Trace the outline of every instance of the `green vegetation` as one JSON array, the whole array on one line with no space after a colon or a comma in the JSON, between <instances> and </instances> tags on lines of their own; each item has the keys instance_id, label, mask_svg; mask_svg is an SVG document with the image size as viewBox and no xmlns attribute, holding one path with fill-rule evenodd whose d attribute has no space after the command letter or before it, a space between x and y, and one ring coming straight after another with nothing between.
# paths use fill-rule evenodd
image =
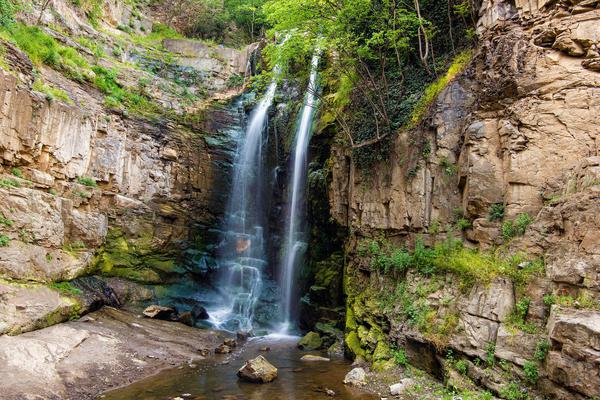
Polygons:
<instances>
[{"instance_id":1,"label":"green vegetation","mask_svg":"<svg viewBox=\"0 0 600 400\"><path fill-rule=\"evenodd\" d=\"M529 214L525 213L520 213L514 221L510 220L505 221L502 227L502 232L504 240L509 240L517 236L523 236L527 228L533 221Z\"/></svg>"},{"instance_id":2,"label":"green vegetation","mask_svg":"<svg viewBox=\"0 0 600 400\"><path fill-rule=\"evenodd\" d=\"M14 22L15 15L21 8L21 3L17 0L18 1L12 0L0 0L0 27L7 27L11 26Z\"/></svg>"},{"instance_id":3,"label":"green vegetation","mask_svg":"<svg viewBox=\"0 0 600 400\"><path fill-rule=\"evenodd\" d=\"M103 10L104 0L71 0L72 4L82 9L93 27L98 28L99 22L103 15Z\"/></svg>"},{"instance_id":4,"label":"green vegetation","mask_svg":"<svg viewBox=\"0 0 600 400\"><path fill-rule=\"evenodd\" d=\"M528 383L533 384L537 383L538 378L539 376L538 367L536 363L531 361L526 361L523 367L524 374L526 379Z\"/></svg>"},{"instance_id":5,"label":"green vegetation","mask_svg":"<svg viewBox=\"0 0 600 400\"><path fill-rule=\"evenodd\" d=\"M14 167L12 168L11 169L11 174L16 177L22 179L24 178L22 172L19 168Z\"/></svg>"},{"instance_id":6,"label":"green vegetation","mask_svg":"<svg viewBox=\"0 0 600 400\"><path fill-rule=\"evenodd\" d=\"M465 375L467 374L468 370L468 364L466 360L458 360L454 365L454 367L460 374Z\"/></svg>"},{"instance_id":7,"label":"green vegetation","mask_svg":"<svg viewBox=\"0 0 600 400\"><path fill-rule=\"evenodd\" d=\"M439 162L440 166L443 170L446 176L452 176L457 173L457 169L456 165L452 164L448 158L449 157L442 157Z\"/></svg>"},{"instance_id":8,"label":"green vegetation","mask_svg":"<svg viewBox=\"0 0 600 400\"><path fill-rule=\"evenodd\" d=\"M495 342L491 342L487 344L486 349L486 357L485 361L487 366L489 367L493 367L496 363L495 352L496 344Z\"/></svg>"},{"instance_id":9,"label":"green vegetation","mask_svg":"<svg viewBox=\"0 0 600 400\"><path fill-rule=\"evenodd\" d=\"M6 247L8 246L10 242L10 238L6 235L2 234L1 236L0 234L0 247Z\"/></svg>"},{"instance_id":10,"label":"green vegetation","mask_svg":"<svg viewBox=\"0 0 600 400\"><path fill-rule=\"evenodd\" d=\"M472 50L467 50L455 56L445 74L434 82L426 87L423 95L413 109L408 126L410 128L415 127L425 115L431 105L445 87L458 75L463 72L466 67L470 62L472 57Z\"/></svg>"},{"instance_id":11,"label":"green vegetation","mask_svg":"<svg viewBox=\"0 0 600 400\"><path fill-rule=\"evenodd\" d=\"M459 231L464 231L472 227L472 222L467 219L463 217L463 218L458 219L455 225L456 229Z\"/></svg>"},{"instance_id":12,"label":"green vegetation","mask_svg":"<svg viewBox=\"0 0 600 400\"><path fill-rule=\"evenodd\" d=\"M89 77L88 71L91 68L87 62L74 48L63 46L37 26L28 26L18 23L16 23L10 26L0 29L0 36L9 41L14 43L27 54L33 63L37 65L45 64L64 73L67 76L75 80L82 82Z\"/></svg>"},{"instance_id":13,"label":"green vegetation","mask_svg":"<svg viewBox=\"0 0 600 400\"><path fill-rule=\"evenodd\" d=\"M488 220L490 221L494 221L501 220L504 218L504 214L505 208L503 203L495 203L490 206Z\"/></svg>"},{"instance_id":14,"label":"green vegetation","mask_svg":"<svg viewBox=\"0 0 600 400\"><path fill-rule=\"evenodd\" d=\"M543 260L529 260L522 254L507 256L498 251L492 252L483 252L473 249L465 248L459 239L449 236L447 239L431 248L427 248L421 239L417 240L413 251L395 247L385 240L371 240L360 243L358 247L358 255L371 258L371 268L387 273L393 271L402 273L411 268L424 275L430 275L434 273L441 273L450 272L461 278L464 285L468 287L477 282L484 283L489 283L499 276L505 276L511 278L518 288L525 284L534 276L544 272Z\"/></svg>"},{"instance_id":15,"label":"green vegetation","mask_svg":"<svg viewBox=\"0 0 600 400\"><path fill-rule=\"evenodd\" d=\"M82 294L82 291L74 286L73 286L71 282L67 281L62 281L64 282L55 282L48 285L51 288L60 292L64 294L71 295L78 295Z\"/></svg>"},{"instance_id":16,"label":"green vegetation","mask_svg":"<svg viewBox=\"0 0 600 400\"><path fill-rule=\"evenodd\" d=\"M591 309L600 311L600 301L594 299L588 292L582 291L576 298L566 293L561 294L557 295L550 294L544 295L543 300L545 305L550 306L556 304L565 307L569 307L587 309Z\"/></svg>"},{"instance_id":17,"label":"green vegetation","mask_svg":"<svg viewBox=\"0 0 600 400\"><path fill-rule=\"evenodd\" d=\"M95 179L91 177L78 177L77 180L78 183L88 187L95 188L98 186Z\"/></svg>"},{"instance_id":18,"label":"green vegetation","mask_svg":"<svg viewBox=\"0 0 600 400\"><path fill-rule=\"evenodd\" d=\"M392 349L392 355L394 362L398 365L402 367L406 367L408 364L408 358L405 351L402 349Z\"/></svg>"},{"instance_id":19,"label":"green vegetation","mask_svg":"<svg viewBox=\"0 0 600 400\"><path fill-rule=\"evenodd\" d=\"M500 389L500 396L507 400L528 400L529 397L526 391L521 388L519 384L515 382L511 382Z\"/></svg>"},{"instance_id":20,"label":"green vegetation","mask_svg":"<svg viewBox=\"0 0 600 400\"><path fill-rule=\"evenodd\" d=\"M13 187L19 187L21 186L19 182L17 180L10 178L6 179L0 179L0 188L4 188L7 189Z\"/></svg>"},{"instance_id":21,"label":"green vegetation","mask_svg":"<svg viewBox=\"0 0 600 400\"><path fill-rule=\"evenodd\" d=\"M14 221L10 219L5 217L4 213L0 212L0 225L3 225L7 227L11 227L14 223Z\"/></svg>"},{"instance_id":22,"label":"green vegetation","mask_svg":"<svg viewBox=\"0 0 600 400\"><path fill-rule=\"evenodd\" d=\"M79 252L85 250L86 248L85 244L83 242L79 241L74 241L76 242L66 243L63 246L63 251L64 251L72 255L72 256L76 256Z\"/></svg>"},{"instance_id":23,"label":"green vegetation","mask_svg":"<svg viewBox=\"0 0 600 400\"><path fill-rule=\"evenodd\" d=\"M286 35L287 39L283 45L277 45L274 40L265 50L270 67L280 65L284 74L306 80L308 60L316 47L326 54L335 54L321 74L323 87L321 130L335 124L341 141L353 149L353 157L364 174L375 163L387 159L392 138L400 131L414 127L427 112L431 104L447 84L465 69L471 58L471 52L465 49L471 44L462 33L472 25L471 21L454 13L452 2L437 1L404 3L387 0L356 1L350 0L335 0L324 2L320 0L269 0L263 8L270 28L269 35ZM409 151L426 158L430 155L425 137L413 137L415 145Z\"/></svg>"},{"instance_id":24,"label":"green vegetation","mask_svg":"<svg viewBox=\"0 0 600 400\"><path fill-rule=\"evenodd\" d=\"M45 84L41 80L36 80L31 88L34 90L44 94L47 101L51 102L56 99L64 102L68 104L73 104L73 102L66 92L62 90Z\"/></svg>"},{"instance_id":25,"label":"green vegetation","mask_svg":"<svg viewBox=\"0 0 600 400\"><path fill-rule=\"evenodd\" d=\"M536 344L536 349L534 355L535 360L542 362L544 361L550 349L550 342L546 339L540 339Z\"/></svg>"}]
</instances>

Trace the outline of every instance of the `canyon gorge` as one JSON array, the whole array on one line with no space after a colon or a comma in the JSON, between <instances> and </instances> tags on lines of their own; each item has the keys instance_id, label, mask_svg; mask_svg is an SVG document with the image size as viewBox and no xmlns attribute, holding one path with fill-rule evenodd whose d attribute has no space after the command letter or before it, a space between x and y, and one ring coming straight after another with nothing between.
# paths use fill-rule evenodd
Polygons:
<instances>
[{"instance_id":1,"label":"canyon gorge","mask_svg":"<svg viewBox=\"0 0 600 400\"><path fill-rule=\"evenodd\" d=\"M198 399L294 398L405 399L596 399L600 397L600 6L600 0L496 0L416 3L401 11L394 0L267 1L262 31L252 18L249 32L219 25L209 37L202 37L207 21L186 31L187 3L173 1L51 0L20 5L9 23L0 19L0 392L1 399L173 399L185 392ZM334 40L343 20L359 38L358 16L384 13L393 7L394 39L376 33L349 57L352 41ZM285 374L276 383L237 385L235 373L249 355L263 355ZM341 382L354 367L366 370L368 383L361 389ZM291 17L317 21L329 5L337 13L332 26L291 21ZM307 351L331 359L330 364L294 364ZM405 378L407 389L389 390ZM267 340L283 336L288 347ZM388 53L376 53L389 41Z\"/></svg>"}]
</instances>

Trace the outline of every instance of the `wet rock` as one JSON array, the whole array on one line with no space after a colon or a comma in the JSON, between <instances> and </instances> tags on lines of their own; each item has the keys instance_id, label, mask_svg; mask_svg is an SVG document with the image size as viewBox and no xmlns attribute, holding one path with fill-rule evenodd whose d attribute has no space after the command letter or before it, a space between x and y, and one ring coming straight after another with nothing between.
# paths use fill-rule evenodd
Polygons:
<instances>
[{"instance_id":1,"label":"wet rock","mask_svg":"<svg viewBox=\"0 0 600 400\"><path fill-rule=\"evenodd\" d=\"M317 332L313 332L311 331L304 336L298 343L298 348L302 350L306 350L308 351L312 350L316 350L320 348L322 344L322 340L320 336Z\"/></svg>"},{"instance_id":2,"label":"wet rock","mask_svg":"<svg viewBox=\"0 0 600 400\"><path fill-rule=\"evenodd\" d=\"M197 320L205 320L209 318L209 315L207 311L203 306L199 305L194 305L194 306L191 311L192 316Z\"/></svg>"},{"instance_id":3,"label":"wet rock","mask_svg":"<svg viewBox=\"0 0 600 400\"><path fill-rule=\"evenodd\" d=\"M414 380L410 378L404 378L406 379L402 379L399 383L394 384L389 387L390 393L390 394L394 396L401 395L414 384Z\"/></svg>"},{"instance_id":4,"label":"wet rock","mask_svg":"<svg viewBox=\"0 0 600 400\"><path fill-rule=\"evenodd\" d=\"M237 339L241 341L246 341L248 339L249 335L249 333L247 332L242 332L240 331L236 333L236 335Z\"/></svg>"},{"instance_id":5,"label":"wet rock","mask_svg":"<svg viewBox=\"0 0 600 400\"><path fill-rule=\"evenodd\" d=\"M228 346L224 344L220 344L215 350L215 353L218 354L227 354L231 352L231 348Z\"/></svg>"},{"instance_id":6,"label":"wet rock","mask_svg":"<svg viewBox=\"0 0 600 400\"><path fill-rule=\"evenodd\" d=\"M320 356L307 354L307 355L302 356L300 360L303 361L307 361L311 362L316 361L322 361L326 362L330 361L330 358L328 358Z\"/></svg>"},{"instance_id":7,"label":"wet rock","mask_svg":"<svg viewBox=\"0 0 600 400\"><path fill-rule=\"evenodd\" d=\"M259 350L263 352L267 352L271 350L271 348L267 346L265 347L263 347L259 349Z\"/></svg>"},{"instance_id":8,"label":"wet rock","mask_svg":"<svg viewBox=\"0 0 600 400\"><path fill-rule=\"evenodd\" d=\"M152 305L143 310L143 315L149 318L165 320L170 320L172 321L177 320L177 313L175 309L171 307L168 307L156 305Z\"/></svg>"},{"instance_id":9,"label":"wet rock","mask_svg":"<svg viewBox=\"0 0 600 400\"><path fill-rule=\"evenodd\" d=\"M179 321L182 323L191 327L195 326L195 319L192 314L191 312L183 312L179 317Z\"/></svg>"},{"instance_id":10,"label":"wet rock","mask_svg":"<svg viewBox=\"0 0 600 400\"><path fill-rule=\"evenodd\" d=\"M363 368L359 367L360 368L355 368L348 372L345 377L343 381L344 384L355 386L362 386L366 385L366 373Z\"/></svg>"},{"instance_id":11,"label":"wet rock","mask_svg":"<svg viewBox=\"0 0 600 400\"><path fill-rule=\"evenodd\" d=\"M231 338L226 338L223 343L227 346L231 348L235 348L237 345L237 343L235 339Z\"/></svg>"},{"instance_id":12,"label":"wet rock","mask_svg":"<svg viewBox=\"0 0 600 400\"><path fill-rule=\"evenodd\" d=\"M267 383L272 381L277 378L277 369L262 356L259 356L246 362L238 371L237 376L241 379L254 383Z\"/></svg>"},{"instance_id":13,"label":"wet rock","mask_svg":"<svg viewBox=\"0 0 600 400\"><path fill-rule=\"evenodd\" d=\"M326 395L330 397L335 397L336 395L335 391L326 388L325 391Z\"/></svg>"}]
</instances>

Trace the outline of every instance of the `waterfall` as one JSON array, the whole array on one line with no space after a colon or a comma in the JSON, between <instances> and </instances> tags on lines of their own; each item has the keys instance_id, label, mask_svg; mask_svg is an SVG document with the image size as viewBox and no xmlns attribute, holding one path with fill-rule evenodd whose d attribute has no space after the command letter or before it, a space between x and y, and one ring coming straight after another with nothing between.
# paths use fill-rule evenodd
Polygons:
<instances>
[{"instance_id":1,"label":"waterfall","mask_svg":"<svg viewBox=\"0 0 600 400\"><path fill-rule=\"evenodd\" d=\"M263 97L251 113L245 133L238 141L237 151L233 168L233 182L225 218L225 229L220 247L219 263L225 270L222 285L224 293L224 301L220 309L214 310L210 313L213 324L218 328L233 331L251 331L252 325L253 311L261 290L263 271L267 264L264 243L264 227L266 223L266 209L264 195L264 149L267 141L266 130L268 119L268 111L273 101L277 85L276 79L273 79Z\"/></svg>"},{"instance_id":2,"label":"waterfall","mask_svg":"<svg viewBox=\"0 0 600 400\"><path fill-rule=\"evenodd\" d=\"M318 52L312 57L310 78L303 109L301 114L300 121L296 134L292 163L292 181L290 186L285 244L281 269L281 281L283 317L283 330L287 331L292 323L294 307L297 297L293 285L296 277L297 267L302 260L307 245L303 232L305 226L304 222L305 212L305 191L307 171L307 160L308 146L312 132L313 118L316 104L317 72L320 56Z\"/></svg>"}]
</instances>

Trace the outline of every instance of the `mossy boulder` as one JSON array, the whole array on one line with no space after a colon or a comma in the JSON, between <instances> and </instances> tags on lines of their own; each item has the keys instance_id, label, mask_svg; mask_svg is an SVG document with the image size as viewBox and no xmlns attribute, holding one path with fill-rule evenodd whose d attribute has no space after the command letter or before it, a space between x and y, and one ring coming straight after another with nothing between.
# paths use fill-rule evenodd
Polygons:
<instances>
[{"instance_id":1,"label":"mossy boulder","mask_svg":"<svg viewBox=\"0 0 600 400\"><path fill-rule=\"evenodd\" d=\"M316 332L311 331L306 334L298 343L298 348L307 351L320 349L323 343L320 335Z\"/></svg>"},{"instance_id":2,"label":"mossy boulder","mask_svg":"<svg viewBox=\"0 0 600 400\"><path fill-rule=\"evenodd\" d=\"M387 360L391 358L391 350L389 346L384 340L380 340L376 347L374 352L373 353L373 359L374 361L378 361Z\"/></svg>"},{"instance_id":3,"label":"mossy boulder","mask_svg":"<svg viewBox=\"0 0 600 400\"><path fill-rule=\"evenodd\" d=\"M362 357L362 358L366 359L366 353L364 349L360 346L360 340L356 331L352 331L346 334L344 344L345 344L344 349L345 355L349 358L354 359L358 357Z\"/></svg>"}]
</instances>

